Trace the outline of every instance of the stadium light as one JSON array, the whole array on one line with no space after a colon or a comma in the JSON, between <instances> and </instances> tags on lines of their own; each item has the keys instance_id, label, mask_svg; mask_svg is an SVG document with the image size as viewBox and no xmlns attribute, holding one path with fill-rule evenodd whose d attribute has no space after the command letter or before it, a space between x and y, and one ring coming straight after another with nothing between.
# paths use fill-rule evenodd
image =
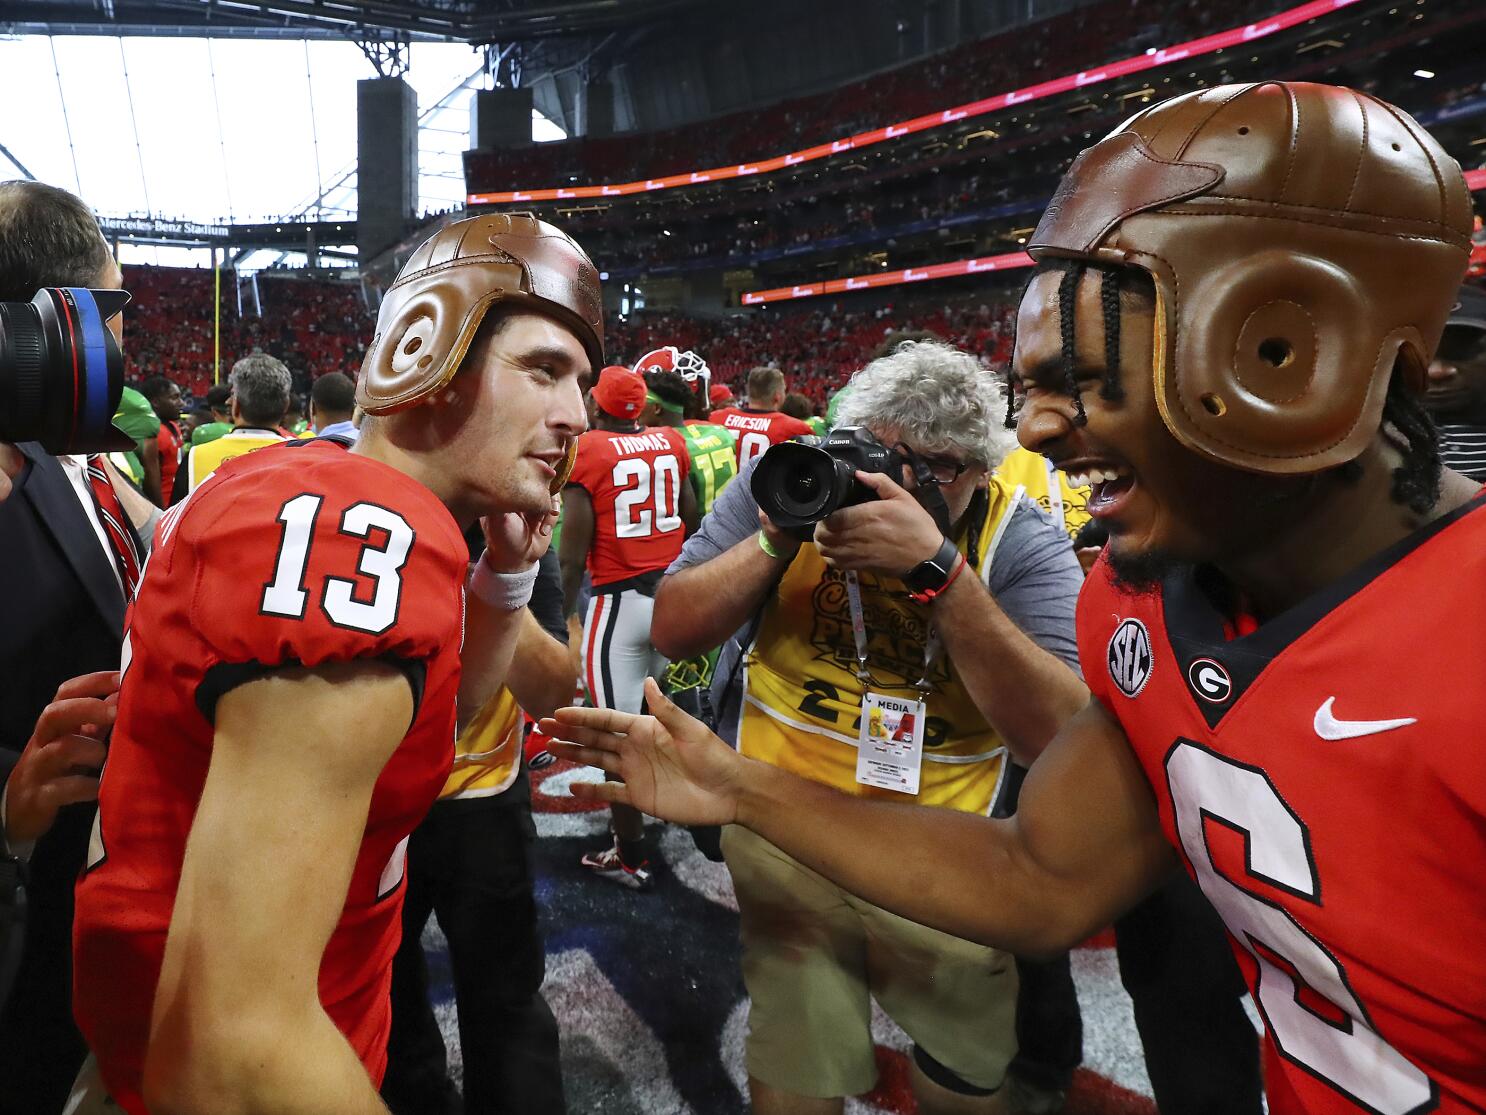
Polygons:
<instances>
[{"instance_id":1,"label":"stadium light","mask_svg":"<svg viewBox=\"0 0 1486 1115\"><path fill-rule=\"evenodd\" d=\"M468 205L504 204L577 198L623 196L764 174L896 139L905 135L996 112L1168 64L1218 53L1227 47L1244 45L1349 7L1361 0L1310 0L1266 19L1109 63L908 120L775 157L630 182L579 185L556 188L532 188L467 194Z\"/></svg>"},{"instance_id":2,"label":"stadium light","mask_svg":"<svg viewBox=\"0 0 1486 1115\"><path fill-rule=\"evenodd\" d=\"M1434 72L1426 69L1416 69L1413 76L1423 79L1431 79L1436 76Z\"/></svg>"}]
</instances>

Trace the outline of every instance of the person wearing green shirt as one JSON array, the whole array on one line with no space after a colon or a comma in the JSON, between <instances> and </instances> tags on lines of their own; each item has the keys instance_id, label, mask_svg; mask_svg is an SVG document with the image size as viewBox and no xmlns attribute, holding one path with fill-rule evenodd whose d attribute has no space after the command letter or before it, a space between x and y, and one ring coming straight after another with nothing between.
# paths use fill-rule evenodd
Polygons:
<instances>
[{"instance_id":1,"label":"person wearing green shirt","mask_svg":"<svg viewBox=\"0 0 1486 1115\"><path fill-rule=\"evenodd\" d=\"M234 428L231 416L231 387L227 384L216 384L207 390L205 397L206 404L211 412L212 420L197 426L192 432L191 445L196 446L210 442L228 433Z\"/></svg>"},{"instance_id":2,"label":"person wearing green shirt","mask_svg":"<svg viewBox=\"0 0 1486 1115\"><path fill-rule=\"evenodd\" d=\"M724 427L685 418L689 409L698 409L705 418L708 404L704 380L702 394L695 392L679 373L672 371L652 371L645 375L647 386L647 405L640 417L643 426L672 426L685 440L692 461L688 478L696 496L699 516L707 514L723 490L738 474L734 435ZM718 656L718 649L705 654L672 662L666 671L665 682L667 692L677 699L696 697L696 702L687 702L689 707L698 707L707 698Z\"/></svg>"},{"instance_id":3,"label":"person wearing green shirt","mask_svg":"<svg viewBox=\"0 0 1486 1115\"><path fill-rule=\"evenodd\" d=\"M113 424L135 441L136 450L122 454L124 471L148 499L159 506L161 502L161 475L157 439L160 427L160 421L150 403L143 394L131 387L124 386Z\"/></svg>"},{"instance_id":4,"label":"person wearing green shirt","mask_svg":"<svg viewBox=\"0 0 1486 1115\"><path fill-rule=\"evenodd\" d=\"M647 404L639 417L643 426L667 426L677 429L685 440L691 459L689 479L697 498L699 513L705 516L725 486L737 473L734 435L724 427L703 422L687 422L687 406L696 396L678 372L654 371L646 374Z\"/></svg>"}]
</instances>

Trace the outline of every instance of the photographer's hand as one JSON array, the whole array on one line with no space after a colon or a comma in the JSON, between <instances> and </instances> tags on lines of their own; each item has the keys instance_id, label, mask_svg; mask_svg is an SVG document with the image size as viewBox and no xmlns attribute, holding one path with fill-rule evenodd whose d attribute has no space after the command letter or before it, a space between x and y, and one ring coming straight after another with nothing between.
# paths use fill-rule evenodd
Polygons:
<instances>
[{"instance_id":1,"label":"photographer's hand","mask_svg":"<svg viewBox=\"0 0 1486 1115\"><path fill-rule=\"evenodd\" d=\"M912 494L884 474L858 471L855 478L875 493L878 499L837 510L816 526L815 543L823 559L832 567L847 570L868 571L899 578L920 563L933 557L943 543L943 535L931 515Z\"/></svg>"},{"instance_id":2,"label":"photographer's hand","mask_svg":"<svg viewBox=\"0 0 1486 1115\"><path fill-rule=\"evenodd\" d=\"M11 495L13 478L18 475L24 464L24 458L15 445L7 442L0 442L0 503Z\"/></svg>"}]
</instances>

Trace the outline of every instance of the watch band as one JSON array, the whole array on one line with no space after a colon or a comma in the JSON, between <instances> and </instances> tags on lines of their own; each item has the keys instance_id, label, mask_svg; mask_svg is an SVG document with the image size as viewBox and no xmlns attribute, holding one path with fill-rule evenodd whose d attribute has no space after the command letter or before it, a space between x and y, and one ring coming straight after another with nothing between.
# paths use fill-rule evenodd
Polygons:
<instances>
[{"instance_id":1,"label":"watch band","mask_svg":"<svg viewBox=\"0 0 1486 1115\"><path fill-rule=\"evenodd\" d=\"M905 575L904 580L913 599L924 603L944 590L956 574L958 562L962 560L955 542L945 537L939 549L932 558L918 564Z\"/></svg>"}]
</instances>

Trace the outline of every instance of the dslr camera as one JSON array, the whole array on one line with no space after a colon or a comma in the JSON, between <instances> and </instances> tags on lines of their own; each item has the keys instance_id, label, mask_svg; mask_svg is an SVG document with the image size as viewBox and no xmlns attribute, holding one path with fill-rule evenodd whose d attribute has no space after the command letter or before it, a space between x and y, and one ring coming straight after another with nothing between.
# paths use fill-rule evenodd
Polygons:
<instances>
[{"instance_id":1,"label":"dslr camera","mask_svg":"<svg viewBox=\"0 0 1486 1115\"><path fill-rule=\"evenodd\" d=\"M43 287L29 303L0 302L0 441L37 441L51 454L128 451L135 442L113 425L124 385L124 363L119 345L106 325L130 300L124 291Z\"/></svg>"},{"instance_id":2,"label":"dslr camera","mask_svg":"<svg viewBox=\"0 0 1486 1115\"><path fill-rule=\"evenodd\" d=\"M841 508L878 498L855 478L856 471L885 474L900 483L904 466L911 463L901 452L885 445L863 426L848 426L835 429L813 444L802 441L781 442L767 449L751 477L751 490L760 507L778 527L803 540L811 540L815 524Z\"/></svg>"}]
</instances>

